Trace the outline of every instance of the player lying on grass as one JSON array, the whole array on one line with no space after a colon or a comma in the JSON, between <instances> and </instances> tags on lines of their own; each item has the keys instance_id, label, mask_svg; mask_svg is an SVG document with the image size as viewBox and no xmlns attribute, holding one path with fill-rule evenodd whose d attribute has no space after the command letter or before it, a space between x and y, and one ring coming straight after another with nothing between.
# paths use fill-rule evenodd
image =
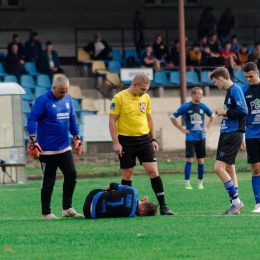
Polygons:
<instances>
[{"instance_id":1,"label":"player lying on grass","mask_svg":"<svg viewBox=\"0 0 260 260\"><path fill-rule=\"evenodd\" d=\"M108 218L130 217L139 216L155 216L157 213L157 205L153 203L148 201L148 197L144 196L142 200L138 200L138 191L134 188L130 186L117 184L118 183L111 183L104 189L95 189L90 192L87 196L84 203L83 210L85 218L89 219Z\"/></svg>"}]
</instances>

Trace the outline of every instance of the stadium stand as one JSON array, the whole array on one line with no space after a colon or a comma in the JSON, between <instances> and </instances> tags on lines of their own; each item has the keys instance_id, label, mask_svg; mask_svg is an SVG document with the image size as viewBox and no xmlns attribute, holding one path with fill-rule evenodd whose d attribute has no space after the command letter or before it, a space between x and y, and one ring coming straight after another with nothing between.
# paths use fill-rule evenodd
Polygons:
<instances>
[{"instance_id":1,"label":"stadium stand","mask_svg":"<svg viewBox=\"0 0 260 260\"><path fill-rule=\"evenodd\" d=\"M154 72L154 83L159 86L168 86L172 85L168 78L167 77L165 72Z\"/></svg>"},{"instance_id":2,"label":"stadium stand","mask_svg":"<svg viewBox=\"0 0 260 260\"><path fill-rule=\"evenodd\" d=\"M98 75L105 76L105 75L108 71L107 69L104 61L93 61L92 64L92 73L96 75Z\"/></svg>"},{"instance_id":3,"label":"stadium stand","mask_svg":"<svg viewBox=\"0 0 260 260\"><path fill-rule=\"evenodd\" d=\"M32 75L21 75L20 79L20 83L23 88L29 88L34 89L38 86L35 83L34 79Z\"/></svg>"},{"instance_id":4,"label":"stadium stand","mask_svg":"<svg viewBox=\"0 0 260 260\"><path fill-rule=\"evenodd\" d=\"M209 74L210 70L203 70L201 73L201 81L202 85L214 86L214 82L208 77L208 72Z\"/></svg>"},{"instance_id":5,"label":"stadium stand","mask_svg":"<svg viewBox=\"0 0 260 260\"><path fill-rule=\"evenodd\" d=\"M18 83L18 80L16 76L14 75L9 74L9 75L4 76L3 81L4 82L13 82Z\"/></svg>"},{"instance_id":6,"label":"stadium stand","mask_svg":"<svg viewBox=\"0 0 260 260\"><path fill-rule=\"evenodd\" d=\"M197 72L193 71L186 71L186 81L187 85L193 86L196 85L201 85L201 83L198 76Z\"/></svg>"},{"instance_id":7,"label":"stadium stand","mask_svg":"<svg viewBox=\"0 0 260 260\"><path fill-rule=\"evenodd\" d=\"M246 80L244 76L244 72L241 70L234 70L233 73L234 78L234 82L238 84L238 85L242 85L242 84L246 83Z\"/></svg>"},{"instance_id":8,"label":"stadium stand","mask_svg":"<svg viewBox=\"0 0 260 260\"><path fill-rule=\"evenodd\" d=\"M49 88L41 87L37 87L35 90L35 98L37 98L49 90Z\"/></svg>"},{"instance_id":9,"label":"stadium stand","mask_svg":"<svg viewBox=\"0 0 260 260\"><path fill-rule=\"evenodd\" d=\"M106 84L110 87L121 88L123 85L120 79L118 74L116 73L107 73L106 76Z\"/></svg>"},{"instance_id":10,"label":"stadium stand","mask_svg":"<svg viewBox=\"0 0 260 260\"><path fill-rule=\"evenodd\" d=\"M31 101L31 102L35 100L35 98L32 92L31 88L29 88L23 87L24 91L25 89L26 94L24 95L22 95L22 99L27 101Z\"/></svg>"},{"instance_id":11,"label":"stadium stand","mask_svg":"<svg viewBox=\"0 0 260 260\"><path fill-rule=\"evenodd\" d=\"M180 86L180 72L178 71L172 71L170 74L170 83L176 86Z\"/></svg>"},{"instance_id":12,"label":"stadium stand","mask_svg":"<svg viewBox=\"0 0 260 260\"><path fill-rule=\"evenodd\" d=\"M69 89L69 93L72 97L73 99L80 100L84 99L85 97L82 93L81 88L78 86L74 85L70 85Z\"/></svg>"},{"instance_id":13,"label":"stadium stand","mask_svg":"<svg viewBox=\"0 0 260 260\"><path fill-rule=\"evenodd\" d=\"M37 76L36 79L36 84L37 86L46 88L50 89L52 87L52 83L51 83L49 75L45 74L41 74Z\"/></svg>"},{"instance_id":14,"label":"stadium stand","mask_svg":"<svg viewBox=\"0 0 260 260\"><path fill-rule=\"evenodd\" d=\"M29 102L30 101L22 100L22 112L25 114L29 114L31 112L31 108Z\"/></svg>"},{"instance_id":15,"label":"stadium stand","mask_svg":"<svg viewBox=\"0 0 260 260\"><path fill-rule=\"evenodd\" d=\"M5 71L4 67L2 63L0 63L0 78L2 78L7 75L8 75Z\"/></svg>"},{"instance_id":16,"label":"stadium stand","mask_svg":"<svg viewBox=\"0 0 260 260\"><path fill-rule=\"evenodd\" d=\"M119 61L113 60L114 61L109 61L108 64L108 71L112 73L115 73L120 74L120 71L121 65Z\"/></svg>"},{"instance_id":17,"label":"stadium stand","mask_svg":"<svg viewBox=\"0 0 260 260\"><path fill-rule=\"evenodd\" d=\"M114 60L120 62L121 65L124 66L125 66L125 60L124 60L120 50L112 50L111 55L111 56L113 59Z\"/></svg>"},{"instance_id":18,"label":"stadium stand","mask_svg":"<svg viewBox=\"0 0 260 260\"><path fill-rule=\"evenodd\" d=\"M37 76L41 74L37 71L36 66L34 62L25 62L24 67L27 72L31 75L33 76Z\"/></svg>"}]
</instances>

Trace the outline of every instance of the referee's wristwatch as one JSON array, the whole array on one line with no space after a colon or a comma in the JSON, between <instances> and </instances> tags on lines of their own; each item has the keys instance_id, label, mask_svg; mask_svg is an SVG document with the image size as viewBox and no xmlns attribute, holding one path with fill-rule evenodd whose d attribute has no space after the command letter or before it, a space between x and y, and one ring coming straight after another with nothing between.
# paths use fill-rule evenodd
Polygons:
<instances>
[{"instance_id":1,"label":"referee's wristwatch","mask_svg":"<svg viewBox=\"0 0 260 260\"><path fill-rule=\"evenodd\" d=\"M152 140L151 138L151 142L157 142L157 139L153 138Z\"/></svg>"}]
</instances>

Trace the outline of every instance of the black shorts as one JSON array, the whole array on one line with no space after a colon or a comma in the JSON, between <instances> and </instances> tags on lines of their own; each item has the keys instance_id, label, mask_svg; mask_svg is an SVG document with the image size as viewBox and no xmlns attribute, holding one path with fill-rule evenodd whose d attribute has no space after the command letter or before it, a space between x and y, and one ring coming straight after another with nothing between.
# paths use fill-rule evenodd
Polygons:
<instances>
[{"instance_id":1,"label":"black shorts","mask_svg":"<svg viewBox=\"0 0 260 260\"><path fill-rule=\"evenodd\" d=\"M243 138L243 133L241 132L229 132L227 133L221 133L219 139L216 157L216 160L224 162L230 165L235 164L235 159L240 148Z\"/></svg>"},{"instance_id":2,"label":"black shorts","mask_svg":"<svg viewBox=\"0 0 260 260\"><path fill-rule=\"evenodd\" d=\"M90 191L88 195L86 197L85 202L83 206L83 212L86 219L91 219L91 214L90 210L91 204L93 200L94 196L99 192L104 190L102 189L95 189L91 191Z\"/></svg>"},{"instance_id":3,"label":"black shorts","mask_svg":"<svg viewBox=\"0 0 260 260\"><path fill-rule=\"evenodd\" d=\"M247 162L250 164L252 164L260 162L260 138L250 138L245 140L246 144L247 154Z\"/></svg>"},{"instance_id":4,"label":"black shorts","mask_svg":"<svg viewBox=\"0 0 260 260\"><path fill-rule=\"evenodd\" d=\"M206 143L205 138L204 140L194 141L186 141L186 158L193 158L196 151L196 157L199 158L205 158L206 154L206 148L205 150Z\"/></svg>"},{"instance_id":5,"label":"black shorts","mask_svg":"<svg viewBox=\"0 0 260 260\"><path fill-rule=\"evenodd\" d=\"M120 168L122 169L126 169L134 167L136 164L136 156L139 160L140 164L144 162L156 162L155 152L152 145L150 136L149 135L145 135L136 137L126 136L119 135L118 138L120 143L122 147L122 157L119 156L120 164Z\"/></svg>"}]
</instances>

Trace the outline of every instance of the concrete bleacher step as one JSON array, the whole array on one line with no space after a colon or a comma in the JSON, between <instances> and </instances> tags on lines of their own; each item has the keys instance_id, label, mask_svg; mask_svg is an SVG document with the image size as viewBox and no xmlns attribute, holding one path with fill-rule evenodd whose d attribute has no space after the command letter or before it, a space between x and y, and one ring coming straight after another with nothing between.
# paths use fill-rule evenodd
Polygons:
<instances>
[{"instance_id":1,"label":"concrete bleacher step","mask_svg":"<svg viewBox=\"0 0 260 260\"><path fill-rule=\"evenodd\" d=\"M95 79L90 77L68 77L69 81L70 81L70 85L74 85L81 86L79 87L83 90L84 89L94 89L95 87L95 83L96 85Z\"/></svg>"}]
</instances>

